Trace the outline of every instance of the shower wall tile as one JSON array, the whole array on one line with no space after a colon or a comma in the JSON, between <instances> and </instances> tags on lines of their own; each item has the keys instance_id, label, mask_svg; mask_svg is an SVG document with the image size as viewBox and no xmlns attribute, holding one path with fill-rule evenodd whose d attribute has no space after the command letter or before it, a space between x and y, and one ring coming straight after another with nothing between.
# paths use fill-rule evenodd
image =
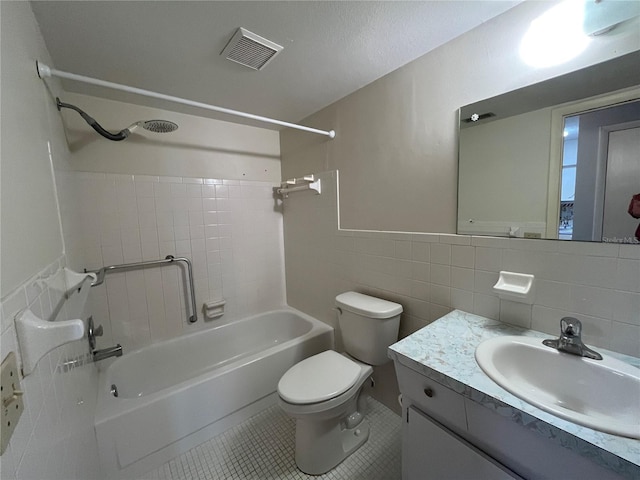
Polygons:
<instances>
[{"instance_id":1,"label":"shower wall tile","mask_svg":"<svg viewBox=\"0 0 640 480\"><path fill-rule=\"evenodd\" d=\"M33 371L28 376L20 379L25 407L7 448L2 457L2 478L39 479L100 478L97 446L93 431L93 418L96 401L98 372L96 366L90 359L88 342L83 339L56 348L40 360ZM0 301L1 322L0 339L0 351L3 359L10 351L15 352L20 366L21 354L15 327L15 317L27 308L43 319L50 320L55 306L62 300L63 291L50 287L55 283L46 281L59 278L68 259L63 255ZM56 319L68 319L67 310L63 307ZM75 361L74 367L64 367L71 360ZM78 461L78 455L84 459Z\"/></svg>"},{"instance_id":2,"label":"shower wall tile","mask_svg":"<svg viewBox=\"0 0 640 480\"><path fill-rule=\"evenodd\" d=\"M170 255L187 257L192 260L198 322L189 325L190 299L185 284L186 276L178 265L158 267L108 275L104 285L95 288L94 296L104 300L95 304L94 319L105 327L105 335L97 341L99 349L118 343L127 351L203 328L209 327L254 313L286 305L284 281L284 254L281 211L275 208L271 183L213 179L69 172L65 174L67 183L92 201L67 207L81 219L82 239L78 241L80 253L77 268L95 269L108 265L160 259ZM224 298L226 302L226 314L220 320L205 321L202 312L203 302Z\"/></svg>"},{"instance_id":3,"label":"shower wall tile","mask_svg":"<svg viewBox=\"0 0 640 480\"><path fill-rule=\"evenodd\" d=\"M594 345L638 356L640 332L640 247L635 245L618 245L467 236L345 230L338 229L336 172L318 174L323 183L322 195L292 195L284 203L284 230L286 250L287 303L334 326L336 321L334 306L335 295L351 289L399 302L404 306L400 330L405 336L455 308L555 335L558 334L560 317L573 316L584 322L586 339ZM533 306L500 300L493 290L500 269L536 275L536 293Z\"/></svg>"}]
</instances>

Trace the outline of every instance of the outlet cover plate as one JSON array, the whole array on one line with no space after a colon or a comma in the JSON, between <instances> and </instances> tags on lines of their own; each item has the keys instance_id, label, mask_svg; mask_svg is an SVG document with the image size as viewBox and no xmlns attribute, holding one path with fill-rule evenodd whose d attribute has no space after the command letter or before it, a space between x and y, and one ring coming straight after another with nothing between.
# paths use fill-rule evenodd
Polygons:
<instances>
[{"instance_id":1,"label":"outlet cover plate","mask_svg":"<svg viewBox=\"0 0 640 480\"><path fill-rule=\"evenodd\" d=\"M0 429L1 435L0 455L4 452L16 427L20 417L24 409L23 397L23 393L20 387L20 379L15 352L10 352L0 366L0 392L2 412L2 424Z\"/></svg>"}]
</instances>

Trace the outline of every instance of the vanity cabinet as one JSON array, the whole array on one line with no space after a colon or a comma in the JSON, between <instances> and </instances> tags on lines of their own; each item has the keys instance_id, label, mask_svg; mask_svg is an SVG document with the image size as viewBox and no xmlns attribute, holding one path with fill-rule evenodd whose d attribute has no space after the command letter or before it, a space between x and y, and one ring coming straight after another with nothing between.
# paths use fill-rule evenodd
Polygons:
<instances>
[{"instance_id":1,"label":"vanity cabinet","mask_svg":"<svg viewBox=\"0 0 640 480\"><path fill-rule=\"evenodd\" d=\"M408 368L395 364L403 399L403 453L402 464L403 480L444 480L449 479L500 480L519 479L520 477L463 438L462 434L467 430L465 406L463 396Z\"/></svg>"},{"instance_id":2,"label":"vanity cabinet","mask_svg":"<svg viewBox=\"0 0 640 480\"><path fill-rule=\"evenodd\" d=\"M521 478L513 473L462 438L411 405L407 410L403 444L403 480L423 480L430 479L445 480L449 479L453 480L466 479L508 480Z\"/></svg>"},{"instance_id":3,"label":"vanity cabinet","mask_svg":"<svg viewBox=\"0 0 640 480\"><path fill-rule=\"evenodd\" d=\"M564 448L545 439L534 430L530 430L516 422L513 418L503 416L422 374L396 361L395 366L403 403L402 466L402 480L418 480L471 479L475 480L532 479L618 480L624 477L600 466L574 451Z\"/></svg>"},{"instance_id":4,"label":"vanity cabinet","mask_svg":"<svg viewBox=\"0 0 640 480\"><path fill-rule=\"evenodd\" d=\"M609 434L580 426L544 411L512 395L490 379L480 368L475 358L475 351L484 341L501 336L517 335L546 338L546 334L523 329L459 310L455 310L388 347L388 355L393 360L402 397L403 431L403 479L407 480L504 478L583 480L640 480L640 444L638 440ZM640 366L640 359L628 358L628 364Z\"/></svg>"}]
</instances>

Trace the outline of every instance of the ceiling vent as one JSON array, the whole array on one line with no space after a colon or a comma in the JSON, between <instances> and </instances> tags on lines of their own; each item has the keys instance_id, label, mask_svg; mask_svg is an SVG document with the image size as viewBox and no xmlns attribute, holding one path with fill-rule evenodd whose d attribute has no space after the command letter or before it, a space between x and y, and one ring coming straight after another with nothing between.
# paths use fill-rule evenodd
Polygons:
<instances>
[{"instance_id":1,"label":"ceiling vent","mask_svg":"<svg viewBox=\"0 0 640 480\"><path fill-rule=\"evenodd\" d=\"M239 28L221 53L227 59L256 70L260 70L265 66L281 51L283 47L243 28Z\"/></svg>"}]
</instances>

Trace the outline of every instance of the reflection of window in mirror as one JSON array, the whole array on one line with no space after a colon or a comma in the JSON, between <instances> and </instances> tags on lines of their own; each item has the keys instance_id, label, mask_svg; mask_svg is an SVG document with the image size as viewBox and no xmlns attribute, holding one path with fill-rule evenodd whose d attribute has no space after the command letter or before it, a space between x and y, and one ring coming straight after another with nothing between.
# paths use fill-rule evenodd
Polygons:
<instances>
[{"instance_id":1,"label":"reflection of window in mirror","mask_svg":"<svg viewBox=\"0 0 640 480\"><path fill-rule=\"evenodd\" d=\"M578 137L579 133L579 115L577 116L572 116L564 118L562 165L561 184L560 213L558 234L558 238L571 240L573 231L573 216L575 195L576 177Z\"/></svg>"}]
</instances>

